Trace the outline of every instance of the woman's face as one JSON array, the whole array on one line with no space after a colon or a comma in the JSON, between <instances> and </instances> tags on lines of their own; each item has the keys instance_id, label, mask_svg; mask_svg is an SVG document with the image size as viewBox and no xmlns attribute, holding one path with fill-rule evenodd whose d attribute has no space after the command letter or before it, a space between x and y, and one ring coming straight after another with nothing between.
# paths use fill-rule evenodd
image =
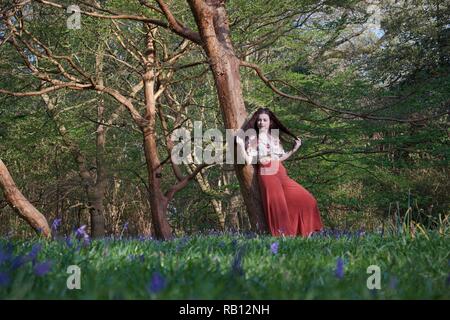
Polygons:
<instances>
[{"instance_id":1,"label":"woman's face","mask_svg":"<svg viewBox=\"0 0 450 320\"><path fill-rule=\"evenodd\" d=\"M268 130L270 126L270 118L268 114L263 113L258 115L257 122L258 129L264 131L268 131Z\"/></svg>"}]
</instances>

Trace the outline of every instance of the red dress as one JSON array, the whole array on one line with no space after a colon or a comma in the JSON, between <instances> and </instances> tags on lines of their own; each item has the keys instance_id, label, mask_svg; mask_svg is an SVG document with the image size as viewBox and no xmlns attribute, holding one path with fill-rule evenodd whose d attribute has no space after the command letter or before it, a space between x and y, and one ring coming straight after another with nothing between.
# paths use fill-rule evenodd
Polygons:
<instances>
[{"instance_id":1,"label":"red dress","mask_svg":"<svg viewBox=\"0 0 450 320\"><path fill-rule=\"evenodd\" d=\"M257 172L266 219L270 230L273 236L301 236L306 237L317 231L321 230L323 226L316 200L312 194L302 186L288 176L287 171L280 160L276 159L272 159L268 164L258 164ZM284 151L278 141L274 144L280 149L279 155L283 155ZM258 143L259 150L261 145Z\"/></svg>"},{"instance_id":2,"label":"red dress","mask_svg":"<svg viewBox=\"0 0 450 320\"><path fill-rule=\"evenodd\" d=\"M300 235L306 237L312 233L323 228L316 200L312 194L294 180L288 177L287 172L281 161L273 160L268 164L264 165L260 164L258 170L258 175L263 203L264 208L269 228L273 236L295 236ZM278 169L275 174L261 174L265 168L276 168L278 163Z\"/></svg>"}]
</instances>

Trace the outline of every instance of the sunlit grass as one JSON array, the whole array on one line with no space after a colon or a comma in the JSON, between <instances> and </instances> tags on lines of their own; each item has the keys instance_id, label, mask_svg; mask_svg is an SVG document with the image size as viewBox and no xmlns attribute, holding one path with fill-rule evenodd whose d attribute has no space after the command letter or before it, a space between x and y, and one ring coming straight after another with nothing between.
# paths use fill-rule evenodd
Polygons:
<instances>
[{"instance_id":1,"label":"sunlit grass","mask_svg":"<svg viewBox=\"0 0 450 320\"><path fill-rule=\"evenodd\" d=\"M249 237L240 235L199 236L163 242L153 240L123 239L106 239L89 242L77 241L68 244L65 240L49 241L36 239L32 241L0 239L0 297L8 299L216 299L450 299L449 261L450 243L448 236L433 231L426 234L418 233L412 237L403 235L384 237L377 235L320 236L308 239L296 238ZM366 285L368 276L367 269L370 265L378 265L381 270L381 290L369 290ZM71 265L78 265L81 270L81 289L68 290L66 283L68 276L67 267ZM28 256L36 242L42 245L36 257ZM50 270L37 270L41 262L51 261ZM339 257L343 263L342 270L337 271ZM23 256L21 265L17 267L17 256ZM274 242L278 242L278 249L274 250ZM37 271L43 271L41 276L37 275Z\"/></svg>"}]
</instances>

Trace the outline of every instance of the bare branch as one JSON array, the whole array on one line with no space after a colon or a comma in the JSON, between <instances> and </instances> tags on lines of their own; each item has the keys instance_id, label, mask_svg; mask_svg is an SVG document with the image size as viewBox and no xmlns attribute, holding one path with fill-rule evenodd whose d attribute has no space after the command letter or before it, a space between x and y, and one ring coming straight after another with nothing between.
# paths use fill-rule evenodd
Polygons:
<instances>
[{"instance_id":1,"label":"bare branch","mask_svg":"<svg viewBox=\"0 0 450 320\"><path fill-rule=\"evenodd\" d=\"M143 16L134 15L128 14L114 13L110 15L101 14L97 12L92 12L84 11L80 10L80 13L89 16L106 19L121 20L121 19L139 21L156 25L166 28L170 27L167 24L167 23L159 20L153 19ZM46 5L52 6L58 8L67 10L68 6L57 3L51 1L43 0L34 0ZM112 12L111 10L107 12Z\"/></svg>"},{"instance_id":2,"label":"bare branch","mask_svg":"<svg viewBox=\"0 0 450 320\"><path fill-rule=\"evenodd\" d=\"M177 192L184 188L188 183L191 180L202 170L207 167L213 165L204 163L198 166L191 174L187 176L182 180L177 183L169 190L165 193L165 197L170 201L172 199L176 192Z\"/></svg>"},{"instance_id":3,"label":"bare branch","mask_svg":"<svg viewBox=\"0 0 450 320\"><path fill-rule=\"evenodd\" d=\"M169 28L179 35L192 41L200 45L202 44L202 41L200 36L199 33L195 32L191 30L185 26L175 18L167 5L161 0L155 0L157 1L159 6L164 13L169 23Z\"/></svg>"},{"instance_id":4,"label":"bare branch","mask_svg":"<svg viewBox=\"0 0 450 320\"><path fill-rule=\"evenodd\" d=\"M69 83L68 83L61 83L61 84L50 87L48 87L38 91L16 92L0 89L0 93L18 97L33 96L37 96L58 90L62 88L68 88L76 90L81 90L92 87L92 84Z\"/></svg>"}]
</instances>

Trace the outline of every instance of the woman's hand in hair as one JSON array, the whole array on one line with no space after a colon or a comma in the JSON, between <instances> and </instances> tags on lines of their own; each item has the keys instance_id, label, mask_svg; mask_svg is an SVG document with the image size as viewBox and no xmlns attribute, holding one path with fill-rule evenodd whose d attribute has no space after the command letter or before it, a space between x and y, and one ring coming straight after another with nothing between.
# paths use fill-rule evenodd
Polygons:
<instances>
[{"instance_id":1,"label":"woman's hand in hair","mask_svg":"<svg viewBox=\"0 0 450 320\"><path fill-rule=\"evenodd\" d=\"M302 144L302 140L299 138L298 137L295 141L295 144L294 151L298 150Z\"/></svg>"}]
</instances>

